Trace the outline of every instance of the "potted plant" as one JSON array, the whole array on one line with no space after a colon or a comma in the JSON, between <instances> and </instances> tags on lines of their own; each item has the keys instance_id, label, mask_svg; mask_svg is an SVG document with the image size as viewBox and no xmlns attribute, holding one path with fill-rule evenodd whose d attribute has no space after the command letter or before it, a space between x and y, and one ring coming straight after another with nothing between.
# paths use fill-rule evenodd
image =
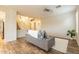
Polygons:
<instances>
[{"instance_id":1,"label":"potted plant","mask_svg":"<svg viewBox=\"0 0 79 59\"><path fill-rule=\"evenodd\" d=\"M71 36L69 37L74 40L76 36L76 30L68 30L67 32L67 36Z\"/></svg>"}]
</instances>

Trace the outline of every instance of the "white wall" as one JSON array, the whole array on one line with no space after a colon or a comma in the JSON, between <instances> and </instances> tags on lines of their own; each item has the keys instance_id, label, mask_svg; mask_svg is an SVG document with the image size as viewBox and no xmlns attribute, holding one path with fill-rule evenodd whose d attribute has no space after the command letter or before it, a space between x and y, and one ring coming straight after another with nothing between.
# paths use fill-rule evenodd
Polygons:
<instances>
[{"instance_id":1,"label":"white wall","mask_svg":"<svg viewBox=\"0 0 79 59\"><path fill-rule=\"evenodd\" d=\"M16 30L16 10L8 9L4 10L6 11L6 16L4 26L4 39L6 42L16 40L16 35L17 37L16 33L17 35Z\"/></svg>"},{"instance_id":2,"label":"white wall","mask_svg":"<svg viewBox=\"0 0 79 59\"><path fill-rule=\"evenodd\" d=\"M76 40L79 47L79 6L77 9L76 20L76 25L77 35L77 39Z\"/></svg>"},{"instance_id":3,"label":"white wall","mask_svg":"<svg viewBox=\"0 0 79 59\"><path fill-rule=\"evenodd\" d=\"M27 35L27 30L17 30L17 38L25 37L26 33Z\"/></svg>"},{"instance_id":4,"label":"white wall","mask_svg":"<svg viewBox=\"0 0 79 59\"><path fill-rule=\"evenodd\" d=\"M74 29L75 29L75 25L76 27L75 22L75 10L74 12L64 13L66 14L54 15L49 15L48 17L46 16L42 21L42 29L45 30L46 30L46 32L50 34L50 35L62 37L66 37L67 31L67 30Z\"/></svg>"}]
</instances>

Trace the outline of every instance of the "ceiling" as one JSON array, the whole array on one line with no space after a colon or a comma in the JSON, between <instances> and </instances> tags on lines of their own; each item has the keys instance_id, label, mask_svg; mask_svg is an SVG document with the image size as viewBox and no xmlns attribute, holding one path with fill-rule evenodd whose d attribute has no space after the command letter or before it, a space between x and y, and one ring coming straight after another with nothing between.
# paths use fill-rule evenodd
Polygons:
<instances>
[{"instance_id":1,"label":"ceiling","mask_svg":"<svg viewBox=\"0 0 79 59\"><path fill-rule=\"evenodd\" d=\"M35 17L42 17L50 15L57 15L69 12L74 11L76 8L76 6L66 5L62 5L61 7L57 8L56 9L57 5L11 5L7 6L9 5L5 5L2 7L7 7L16 9L18 13L26 16ZM46 8L51 10L48 12L44 11L45 7Z\"/></svg>"}]
</instances>

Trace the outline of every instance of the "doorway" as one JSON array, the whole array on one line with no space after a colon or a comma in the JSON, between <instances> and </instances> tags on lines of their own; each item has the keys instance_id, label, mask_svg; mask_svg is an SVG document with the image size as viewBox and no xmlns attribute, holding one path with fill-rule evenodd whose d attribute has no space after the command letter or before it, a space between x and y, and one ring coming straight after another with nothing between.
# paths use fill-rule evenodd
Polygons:
<instances>
[{"instance_id":1,"label":"doorway","mask_svg":"<svg viewBox=\"0 0 79 59\"><path fill-rule=\"evenodd\" d=\"M0 38L3 39L4 39L4 23L1 19L0 21Z\"/></svg>"},{"instance_id":2,"label":"doorway","mask_svg":"<svg viewBox=\"0 0 79 59\"><path fill-rule=\"evenodd\" d=\"M5 12L1 11L0 12L0 38L3 39L4 39L4 24L5 16Z\"/></svg>"}]
</instances>

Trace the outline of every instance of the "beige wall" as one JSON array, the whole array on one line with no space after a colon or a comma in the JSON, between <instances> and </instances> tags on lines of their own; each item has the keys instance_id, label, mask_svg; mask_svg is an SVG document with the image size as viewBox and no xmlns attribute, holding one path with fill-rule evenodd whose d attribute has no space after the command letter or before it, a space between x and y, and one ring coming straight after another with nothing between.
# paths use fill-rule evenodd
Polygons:
<instances>
[{"instance_id":1,"label":"beige wall","mask_svg":"<svg viewBox=\"0 0 79 59\"><path fill-rule=\"evenodd\" d=\"M47 17L45 17L42 21L42 29L45 30L46 30L46 32L54 36L65 37L66 37L67 31L67 30L74 29L75 29L75 11L73 12L68 13L57 15L51 15Z\"/></svg>"},{"instance_id":2,"label":"beige wall","mask_svg":"<svg viewBox=\"0 0 79 59\"><path fill-rule=\"evenodd\" d=\"M3 21L0 20L0 33L3 32Z\"/></svg>"}]
</instances>

